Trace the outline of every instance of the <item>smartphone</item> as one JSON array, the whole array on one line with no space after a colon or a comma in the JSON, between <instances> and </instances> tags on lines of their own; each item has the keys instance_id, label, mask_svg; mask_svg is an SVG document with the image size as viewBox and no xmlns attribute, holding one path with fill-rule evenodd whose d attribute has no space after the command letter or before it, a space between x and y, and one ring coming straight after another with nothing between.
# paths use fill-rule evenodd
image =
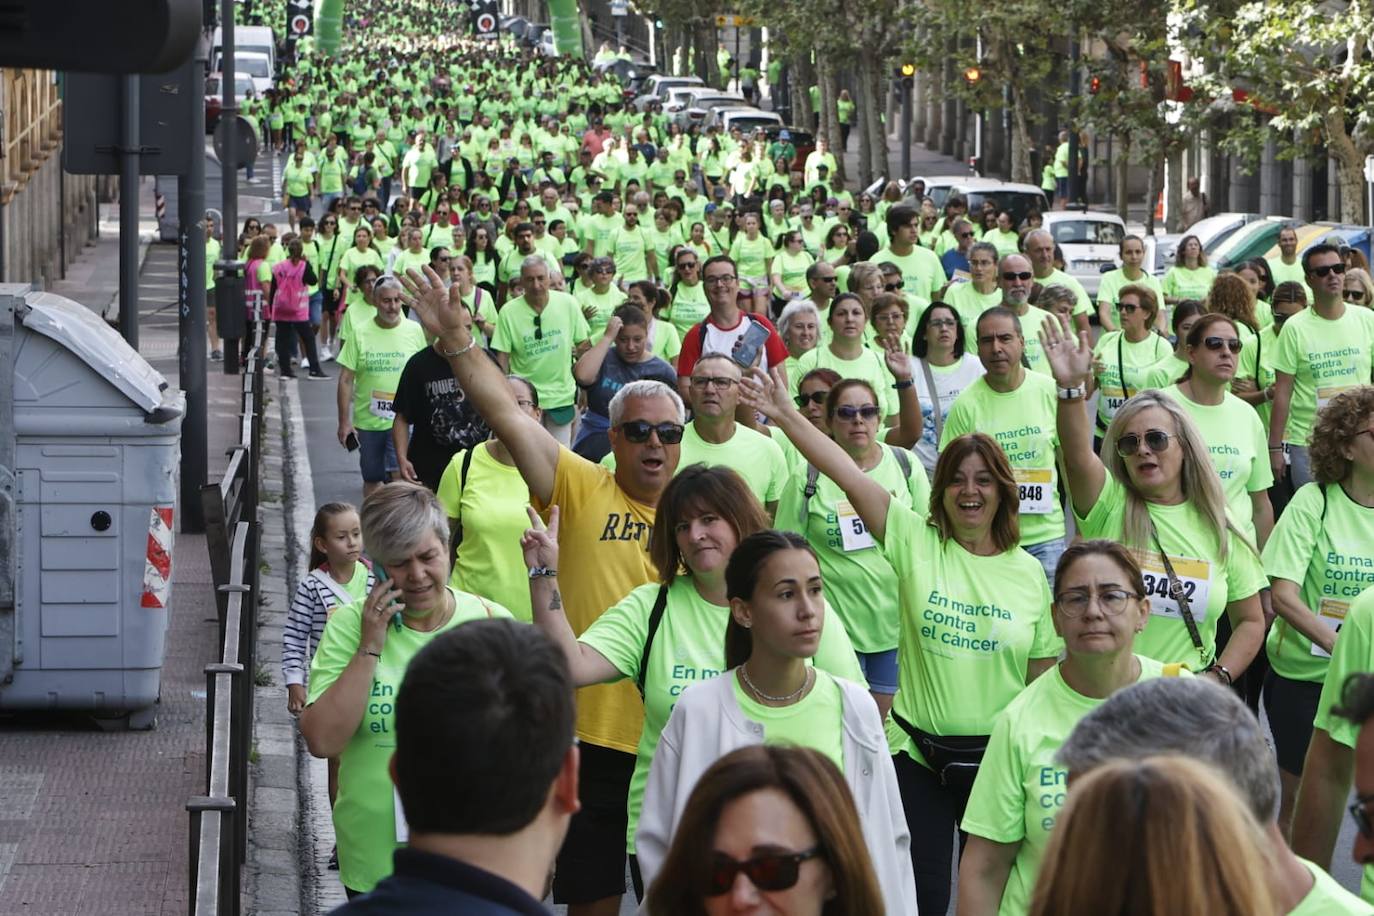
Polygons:
<instances>
[{"instance_id":1,"label":"smartphone","mask_svg":"<svg viewBox=\"0 0 1374 916\"><path fill-rule=\"evenodd\" d=\"M351 431L347 436L345 440L345 445L348 451L357 451L360 447L360 443L356 433L356 431Z\"/></svg>"},{"instance_id":2,"label":"smartphone","mask_svg":"<svg viewBox=\"0 0 1374 916\"><path fill-rule=\"evenodd\" d=\"M741 368L747 369L753 366L758 358L760 350L768 340L770 332L768 327L751 319L750 326L741 337L738 343L732 350L731 357Z\"/></svg>"}]
</instances>

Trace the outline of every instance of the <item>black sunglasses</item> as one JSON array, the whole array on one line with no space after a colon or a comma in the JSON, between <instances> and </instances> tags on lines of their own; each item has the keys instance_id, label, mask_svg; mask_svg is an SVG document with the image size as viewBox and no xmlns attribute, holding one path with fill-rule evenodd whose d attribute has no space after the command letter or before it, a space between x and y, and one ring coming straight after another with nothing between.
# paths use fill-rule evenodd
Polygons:
<instances>
[{"instance_id":1,"label":"black sunglasses","mask_svg":"<svg viewBox=\"0 0 1374 916\"><path fill-rule=\"evenodd\" d=\"M808 403L819 405L823 404L829 394L828 390L812 392L811 394L799 394L794 397L796 404L799 409L804 409Z\"/></svg>"},{"instance_id":2,"label":"black sunglasses","mask_svg":"<svg viewBox=\"0 0 1374 916\"><path fill-rule=\"evenodd\" d=\"M1345 274L1346 268L1344 264L1339 262L1334 264L1311 267L1308 271L1311 275L1318 277L1325 277L1332 273L1339 275Z\"/></svg>"},{"instance_id":3,"label":"black sunglasses","mask_svg":"<svg viewBox=\"0 0 1374 916\"><path fill-rule=\"evenodd\" d=\"M880 414L880 409L874 405L866 405L859 407L847 405L836 408L836 416L845 421L852 421L859 418L870 420L877 418Z\"/></svg>"},{"instance_id":4,"label":"black sunglasses","mask_svg":"<svg viewBox=\"0 0 1374 916\"><path fill-rule=\"evenodd\" d=\"M1001 276L1004 281L1014 281L1018 280L1025 281L1033 279L1033 273L1028 271L1018 272L1004 271Z\"/></svg>"},{"instance_id":5,"label":"black sunglasses","mask_svg":"<svg viewBox=\"0 0 1374 916\"><path fill-rule=\"evenodd\" d=\"M818 846L809 850L790 854L764 854L742 862L722 853L716 853L713 858L708 877L707 896L719 896L730 891L738 874L743 872L758 890L765 891L781 891L794 887L798 880L801 863L821 854Z\"/></svg>"},{"instance_id":6,"label":"black sunglasses","mask_svg":"<svg viewBox=\"0 0 1374 916\"><path fill-rule=\"evenodd\" d=\"M1363 302L1365 296L1363 290L1354 290L1348 289L1343 291L1343 300L1351 302Z\"/></svg>"},{"instance_id":7,"label":"black sunglasses","mask_svg":"<svg viewBox=\"0 0 1374 916\"><path fill-rule=\"evenodd\" d=\"M894 283L884 284L885 291L892 292L902 289L904 286L904 281L899 281Z\"/></svg>"},{"instance_id":8,"label":"black sunglasses","mask_svg":"<svg viewBox=\"0 0 1374 916\"><path fill-rule=\"evenodd\" d=\"M542 315L535 315L533 320L534 328L534 339L539 340L543 340L542 321Z\"/></svg>"},{"instance_id":9,"label":"black sunglasses","mask_svg":"<svg viewBox=\"0 0 1374 916\"><path fill-rule=\"evenodd\" d=\"M1219 336L1209 336L1204 338L1203 342L1207 350L1218 351L1225 347L1233 354L1239 354L1242 348L1242 342L1237 338L1223 338Z\"/></svg>"},{"instance_id":10,"label":"black sunglasses","mask_svg":"<svg viewBox=\"0 0 1374 916\"><path fill-rule=\"evenodd\" d=\"M1161 430L1151 429L1146 432L1143 438L1146 446L1153 452L1157 453L1168 449L1171 438L1169 434ZM1127 434L1122 436L1117 440L1116 447L1117 454L1122 457L1127 457L1133 455L1138 451L1142 437L1135 434Z\"/></svg>"},{"instance_id":11,"label":"black sunglasses","mask_svg":"<svg viewBox=\"0 0 1374 916\"><path fill-rule=\"evenodd\" d=\"M619 427L622 434L630 443L641 444L647 442L652 432L656 433L661 444L666 445L673 445L681 442L684 432L684 427L680 424L668 422L653 424L643 420L635 420L622 423Z\"/></svg>"}]
</instances>

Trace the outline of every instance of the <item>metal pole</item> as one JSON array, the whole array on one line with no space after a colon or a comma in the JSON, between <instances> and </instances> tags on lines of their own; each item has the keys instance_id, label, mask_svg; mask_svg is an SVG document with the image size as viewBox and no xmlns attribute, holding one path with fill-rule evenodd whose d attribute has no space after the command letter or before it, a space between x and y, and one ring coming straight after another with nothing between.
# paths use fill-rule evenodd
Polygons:
<instances>
[{"instance_id":1,"label":"metal pole","mask_svg":"<svg viewBox=\"0 0 1374 916\"><path fill-rule=\"evenodd\" d=\"M131 346L137 349L139 341L138 325L139 221L139 106L140 78L136 75L128 75L121 78L123 89L120 164L119 253L119 295L120 299L119 326L120 333Z\"/></svg>"},{"instance_id":2,"label":"metal pole","mask_svg":"<svg viewBox=\"0 0 1374 916\"><path fill-rule=\"evenodd\" d=\"M182 532L204 532L204 519L199 489L207 482L208 458L206 353L207 337L206 316L205 199L204 107L193 104L190 130L193 150L188 173L178 177L179 252L178 277L179 382L186 394L187 413L183 421L181 439L181 482ZM191 68L191 83L188 90L193 99L204 98L204 63L208 53L208 37L203 34L195 53L196 64Z\"/></svg>"},{"instance_id":3,"label":"metal pole","mask_svg":"<svg viewBox=\"0 0 1374 916\"><path fill-rule=\"evenodd\" d=\"M904 181L911 177L912 109L912 77L902 77L901 82L900 142L901 150L901 176Z\"/></svg>"},{"instance_id":4,"label":"metal pole","mask_svg":"<svg viewBox=\"0 0 1374 916\"><path fill-rule=\"evenodd\" d=\"M221 0L221 27L222 45L221 64L222 78L221 82L222 94L221 120L228 123L224 158L221 164L222 208L222 243L221 260L238 261L237 199L238 105L236 96L234 31L235 0ZM217 317L223 320L230 310L237 307L234 293L237 286L234 278L218 277L217 282ZM224 374L237 374L239 369L240 338L221 334L224 339ZM235 323L226 326L230 328L237 327Z\"/></svg>"}]
</instances>

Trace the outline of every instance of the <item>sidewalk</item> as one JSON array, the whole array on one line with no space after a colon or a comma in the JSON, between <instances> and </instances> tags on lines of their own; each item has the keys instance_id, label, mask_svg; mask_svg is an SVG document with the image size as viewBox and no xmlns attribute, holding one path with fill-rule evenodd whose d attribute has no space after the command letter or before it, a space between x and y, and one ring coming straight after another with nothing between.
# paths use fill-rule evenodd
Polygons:
<instances>
[{"instance_id":1,"label":"sidewalk","mask_svg":"<svg viewBox=\"0 0 1374 916\"><path fill-rule=\"evenodd\" d=\"M173 580L160 709L154 731L105 731L90 717L76 714L30 713L0 716L0 913L48 916L185 913L187 908L187 798L204 793L204 666L216 656L217 622L205 537L178 533L173 546ZM176 386L174 285L163 278L169 253L174 266L175 247L143 244L140 281L141 353ZM50 288L112 318L117 310L118 247L117 215L113 224L103 219L100 239L77 257L65 279ZM222 375L212 363L209 381L209 469L212 479L225 470L225 450L236 435L232 424L221 420L237 413L239 379ZM140 188L147 234L154 231L150 178Z\"/></svg>"}]
</instances>

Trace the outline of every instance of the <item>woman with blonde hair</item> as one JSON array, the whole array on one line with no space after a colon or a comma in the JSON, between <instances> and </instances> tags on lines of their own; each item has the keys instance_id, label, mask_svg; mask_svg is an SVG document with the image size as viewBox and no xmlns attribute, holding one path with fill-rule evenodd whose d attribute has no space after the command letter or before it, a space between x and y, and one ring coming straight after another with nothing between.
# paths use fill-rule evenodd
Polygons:
<instances>
[{"instance_id":1,"label":"woman with blonde hair","mask_svg":"<svg viewBox=\"0 0 1374 916\"><path fill-rule=\"evenodd\" d=\"M1370 274L1364 269L1356 267L1348 269L1345 274L1343 296L1345 303L1374 309L1374 283L1371 279Z\"/></svg>"},{"instance_id":2,"label":"woman with blonde hair","mask_svg":"<svg viewBox=\"0 0 1374 916\"><path fill-rule=\"evenodd\" d=\"M1266 585L1252 541L1228 516L1226 498L1205 440L1192 419L1173 398L1156 390L1141 391L1120 407L1106 431L1099 458L1092 448L1092 425L1082 401L1093 363L1086 330L1074 342L1064 321L1058 327L1047 321L1039 332L1059 390L1058 429L1067 485L1079 530L1085 538L1114 538L1135 552L1144 573L1153 611L1138 644L1141 654L1166 663L1182 662L1196 672L1205 671L1227 686L1249 666L1264 639L1264 621L1258 592ZM1224 611L1233 625L1230 640L1219 656L1216 651L1217 623Z\"/></svg>"},{"instance_id":3,"label":"woman with blonde hair","mask_svg":"<svg viewBox=\"0 0 1374 916\"><path fill-rule=\"evenodd\" d=\"M1172 916L1176 914L1207 914L1211 916L1270 916L1279 912L1265 878L1273 870L1266 837L1227 779L1206 764L1176 756L1160 756L1138 761L1120 760L1105 764L1076 783L1053 831L1029 911L1032 916Z\"/></svg>"},{"instance_id":4,"label":"woman with blonde hair","mask_svg":"<svg viewBox=\"0 0 1374 916\"><path fill-rule=\"evenodd\" d=\"M662 869L649 891L645 909L653 916L696 916L708 912L737 912L756 907L793 916L863 916L884 913L883 897L866 847L854 801L838 768L824 755L812 749L756 745L738 749L722 757L701 776L687 802Z\"/></svg>"}]
</instances>

